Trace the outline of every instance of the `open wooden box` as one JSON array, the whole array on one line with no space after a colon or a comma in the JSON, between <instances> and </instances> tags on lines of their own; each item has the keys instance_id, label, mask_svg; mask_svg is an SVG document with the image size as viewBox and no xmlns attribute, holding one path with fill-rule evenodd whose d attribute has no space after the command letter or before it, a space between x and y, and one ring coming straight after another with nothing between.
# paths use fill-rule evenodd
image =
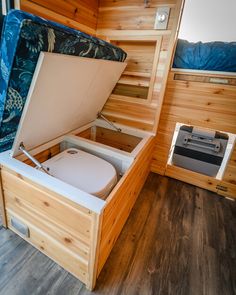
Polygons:
<instances>
[{"instance_id":1,"label":"open wooden box","mask_svg":"<svg viewBox=\"0 0 236 295\"><path fill-rule=\"evenodd\" d=\"M124 63L90 59L47 53L41 53L15 140L11 152L5 152L0 155L2 191L2 196L4 207L5 226L11 229L85 283L90 290L95 286L96 280L124 225L149 172L150 164L154 142L154 134L119 125L121 132L114 131L108 123L100 119L96 119L97 113L101 110L125 67ZM76 148L97 156L112 164L116 169L118 177L118 182L105 200L99 198L34 168L31 161L19 151L21 142L39 162L44 162L70 147Z\"/></svg>"}]
</instances>

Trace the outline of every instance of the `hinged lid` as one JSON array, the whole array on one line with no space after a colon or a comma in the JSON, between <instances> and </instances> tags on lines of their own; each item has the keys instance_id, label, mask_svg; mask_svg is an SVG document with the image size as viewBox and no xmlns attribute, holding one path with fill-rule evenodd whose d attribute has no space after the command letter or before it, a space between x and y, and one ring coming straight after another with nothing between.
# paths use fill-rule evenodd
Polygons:
<instances>
[{"instance_id":1,"label":"hinged lid","mask_svg":"<svg viewBox=\"0 0 236 295\"><path fill-rule=\"evenodd\" d=\"M97 114L102 108L120 77L126 65L126 63L96 59L41 52L33 78L24 109L11 152L12 156L16 156L21 153L19 150L19 144L23 141L28 150L34 148L84 125L96 119Z\"/></svg>"}]
</instances>

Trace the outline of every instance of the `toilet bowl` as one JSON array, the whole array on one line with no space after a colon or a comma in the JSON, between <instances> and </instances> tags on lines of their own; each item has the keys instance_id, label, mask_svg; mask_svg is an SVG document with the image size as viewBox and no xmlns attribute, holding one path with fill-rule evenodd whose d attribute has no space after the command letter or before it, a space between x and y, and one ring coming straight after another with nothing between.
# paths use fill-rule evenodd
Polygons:
<instances>
[{"instance_id":1,"label":"toilet bowl","mask_svg":"<svg viewBox=\"0 0 236 295\"><path fill-rule=\"evenodd\" d=\"M69 148L48 160L43 163L43 166L48 168L51 175L88 193L96 196L100 198L105 199L113 188L117 181L117 176L115 168L111 164L104 160L93 155L78 149L74 148Z\"/></svg>"}]
</instances>

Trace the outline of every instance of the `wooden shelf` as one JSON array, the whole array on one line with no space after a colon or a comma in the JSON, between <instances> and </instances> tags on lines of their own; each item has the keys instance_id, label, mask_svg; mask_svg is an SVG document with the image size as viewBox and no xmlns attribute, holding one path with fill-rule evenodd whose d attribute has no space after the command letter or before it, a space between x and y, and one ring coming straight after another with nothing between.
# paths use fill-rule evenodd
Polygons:
<instances>
[{"instance_id":1,"label":"wooden shelf","mask_svg":"<svg viewBox=\"0 0 236 295\"><path fill-rule=\"evenodd\" d=\"M146 87L148 88L150 84L150 79L142 77L137 76L137 77L125 75L122 75L118 83L120 83L122 84L135 86Z\"/></svg>"},{"instance_id":2,"label":"wooden shelf","mask_svg":"<svg viewBox=\"0 0 236 295\"><path fill-rule=\"evenodd\" d=\"M124 70L123 75L133 76L136 77L140 77L149 78L151 77L151 73L145 72L135 72L129 71L125 71Z\"/></svg>"}]
</instances>

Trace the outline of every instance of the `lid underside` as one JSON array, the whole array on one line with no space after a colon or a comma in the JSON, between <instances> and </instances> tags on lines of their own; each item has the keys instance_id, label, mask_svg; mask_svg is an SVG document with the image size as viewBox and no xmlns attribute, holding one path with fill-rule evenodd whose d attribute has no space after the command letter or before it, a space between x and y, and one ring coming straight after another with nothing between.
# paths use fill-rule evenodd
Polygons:
<instances>
[{"instance_id":1,"label":"lid underside","mask_svg":"<svg viewBox=\"0 0 236 295\"><path fill-rule=\"evenodd\" d=\"M30 150L84 125L96 119L98 113L103 107L120 77L127 63L96 59L41 52L31 85L27 99L11 152L12 156L16 156L21 153L19 150L20 143L23 142L26 148Z\"/></svg>"}]
</instances>

